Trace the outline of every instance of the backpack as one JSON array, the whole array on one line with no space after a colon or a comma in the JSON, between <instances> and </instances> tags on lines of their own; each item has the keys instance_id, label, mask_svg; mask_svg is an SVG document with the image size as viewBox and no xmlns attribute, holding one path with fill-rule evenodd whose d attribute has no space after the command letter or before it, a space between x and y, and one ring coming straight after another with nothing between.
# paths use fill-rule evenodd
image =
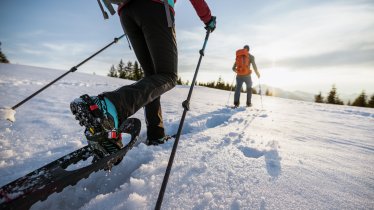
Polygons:
<instances>
[{"instance_id":1,"label":"backpack","mask_svg":"<svg viewBox=\"0 0 374 210\"><path fill-rule=\"evenodd\" d=\"M237 74L240 75L247 75L251 74L251 71L249 66L250 64L249 52L245 49L241 49L236 51L236 66Z\"/></svg>"}]
</instances>

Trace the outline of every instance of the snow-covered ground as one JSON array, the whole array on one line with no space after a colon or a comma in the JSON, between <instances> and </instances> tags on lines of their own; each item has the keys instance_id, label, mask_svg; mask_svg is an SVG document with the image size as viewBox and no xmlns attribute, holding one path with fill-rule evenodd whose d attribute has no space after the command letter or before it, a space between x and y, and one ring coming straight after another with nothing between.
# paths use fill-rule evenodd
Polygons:
<instances>
[{"instance_id":1,"label":"snow-covered ground","mask_svg":"<svg viewBox=\"0 0 374 210\"><path fill-rule=\"evenodd\" d=\"M374 209L374 109L318 104L263 96L263 108L259 95L253 95L254 108L226 108L229 92L200 87L196 87L192 96L191 109L188 113L163 203L162 209ZM72 73L17 109L16 120L13 124L0 119L0 182L1 186L66 154L86 145L82 129L74 119L69 110L69 103L75 98L85 93L95 95L104 91L112 90L132 82L127 80L77 73ZM36 203L31 209L153 209L155 205L172 146L173 140L161 146L147 146L142 143L130 151L120 165L113 168L111 172L100 171L81 181L74 187L67 187L60 193L51 195L46 201ZM0 64L0 107L11 107L64 72L55 70L17 65ZM189 86L178 86L162 97L164 120L167 133L174 134L177 130L183 109L181 103L187 96ZM135 114L144 123L143 110ZM140 137L145 140L145 130L144 126ZM241 105L246 103L243 95Z\"/></svg>"}]
</instances>

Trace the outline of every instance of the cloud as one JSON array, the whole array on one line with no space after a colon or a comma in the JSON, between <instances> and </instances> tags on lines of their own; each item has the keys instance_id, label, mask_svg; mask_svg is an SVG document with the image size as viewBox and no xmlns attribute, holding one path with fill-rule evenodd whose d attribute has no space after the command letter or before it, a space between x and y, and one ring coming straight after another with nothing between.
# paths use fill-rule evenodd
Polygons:
<instances>
[{"instance_id":1,"label":"cloud","mask_svg":"<svg viewBox=\"0 0 374 210\"><path fill-rule=\"evenodd\" d=\"M285 60L290 60L301 57L319 58L329 56L334 60L339 56L348 54L347 50L355 51L359 49L355 46L359 46L366 42L373 46L372 37L374 37L374 16L372 12L374 6L345 4L334 3L332 4L319 4L294 11L287 11L289 13L271 17L260 25L255 26L256 34L261 35L254 38L259 47L257 54L261 57L270 57L272 61ZM365 55L366 60L356 58L356 56L349 56L348 60L352 58L357 61L368 62L369 57ZM359 54L366 54L371 52L364 51Z\"/></svg>"},{"instance_id":2,"label":"cloud","mask_svg":"<svg viewBox=\"0 0 374 210\"><path fill-rule=\"evenodd\" d=\"M249 44L260 68L273 68L279 65L285 68L303 70L299 67L319 67L335 65L337 67L344 65L356 66L365 65L373 65L373 53L374 43L372 37L374 37L374 4L369 1L345 1L318 2L310 5L294 2L295 6L291 5L293 1L282 2L268 8L263 5L258 5L258 12L243 14L238 21L231 18L239 16L232 10L227 11L227 16L221 17L216 30L210 37L207 47L207 58L204 62L208 63L211 68L218 72L225 72L231 66L235 56L236 49L240 48L245 44ZM179 48L183 66L187 66L195 60L188 59L199 49L204 36L199 27L186 31L179 31Z\"/></svg>"},{"instance_id":3,"label":"cloud","mask_svg":"<svg viewBox=\"0 0 374 210\"><path fill-rule=\"evenodd\" d=\"M69 55L77 55L82 54L90 49L93 49L92 45L88 44L90 43L64 42L50 42L48 43L42 43L41 48L42 48L47 52L54 54Z\"/></svg>"},{"instance_id":4,"label":"cloud","mask_svg":"<svg viewBox=\"0 0 374 210\"><path fill-rule=\"evenodd\" d=\"M363 67L374 66L374 49L360 50L355 50L351 49L337 51L333 52L325 53L318 55L308 56L289 58L277 61L275 65L281 66L285 66L289 68L294 70L301 69L317 69L321 67L336 67L336 68L349 66L358 68Z\"/></svg>"},{"instance_id":5,"label":"cloud","mask_svg":"<svg viewBox=\"0 0 374 210\"><path fill-rule=\"evenodd\" d=\"M205 81L216 80L219 75L225 75L224 80L231 83L233 75L231 68L235 58L235 51L248 43L251 47L251 53L256 56L256 63L263 76L262 80L277 81L284 80L284 84L293 83L300 87L304 84L317 84L325 78L327 71L332 72L329 78L335 83L351 77L349 73L351 69L363 69L365 76L357 76L354 82L372 77L374 42L374 2L370 0L332 0L328 1L320 0L310 1L306 0L260 1L254 1L232 0L233 1L208 1L213 14L217 16L217 28L210 36L202 62L198 80ZM106 43L110 33L119 33L120 27L117 19L113 22L101 22L94 18L98 13L93 16L87 16L72 24L65 20L61 23L41 22L30 28L26 24L22 26L23 31L9 32L20 39L1 38L8 44L2 46L8 57L13 62L55 68L67 69L81 61L93 53ZM205 35L204 25L198 17L189 1L179 1L176 5L176 24L179 55L179 72L190 77L195 70ZM122 57L126 61L135 61L134 51L129 51L126 46L114 47L104 52L83 66L80 70L90 72L101 72L105 75L112 64L116 65ZM55 10L65 17L67 10ZM94 30L86 30L89 36L80 32L87 27ZM342 73L339 78L335 76L338 72ZM290 80L291 75L297 75ZM29 43L23 45L15 43ZM84 28L76 25L84 25ZM36 7L34 13L38 12Z\"/></svg>"},{"instance_id":6,"label":"cloud","mask_svg":"<svg viewBox=\"0 0 374 210\"><path fill-rule=\"evenodd\" d=\"M33 44L25 43L19 43L15 45L9 53L12 63L17 63L35 66L65 70L69 69L73 66L79 63L90 56L100 48L97 43L93 44L88 42L84 43L79 43L72 41L62 42L64 41L55 42L51 41L49 42L34 42ZM111 50L107 50L101 53L78 69L81 71L89 73L95 72L101 75L107 75L111 65L117 65L120 59L125 55L129 60L134 61L136 56L130 55L132 52L124 52L123 48L127 46L122 43L120 47L112 47Z\"/></svg>"},{"instance_id":7,"label":"cloud","mask_svg":"<svg viewBox=\"0 0 374 210\"><path fill-rule=\"evenodd\" d=\"M228 2L217 2L212 10L218 17L217 29L210 36L199 74L198 81L208 81L217 80L220 74L226 82L232 82L232 75L231 68L235 58L235 51L248 43L251 47L251 52L256 58L256 62L261 74L263 82L283 88L297 90L304 90L315 92L319 90L330 89L332 84L337 84L340 90L348 92L355 92L364 88L369 91L373 91L373 85L369 78L373 78L374 54L374 13L374 1L299 1L293 0L273 2L270 6L267 2L246 2L240 1L241 8L235 8L236 0ZM195 21L188 16L178 22L186 24L177 31L179 58L179 71L185 80L192 77L192 73L195 69L198 56L198 51L201 47L205 34L201 27L191 27L188 21Z\"/></svg>"}]
</instances>

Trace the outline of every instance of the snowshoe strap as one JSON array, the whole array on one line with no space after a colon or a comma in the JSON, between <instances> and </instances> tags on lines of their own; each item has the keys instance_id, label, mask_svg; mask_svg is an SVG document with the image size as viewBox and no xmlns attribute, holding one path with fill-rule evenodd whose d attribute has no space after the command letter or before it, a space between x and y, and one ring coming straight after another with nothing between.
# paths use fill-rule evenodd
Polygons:
<instances>
[{"instance_id":1,"label":"snowshoe strap","mask_svg":"<svg viewBox=\"0 0 374 210\"><path fill-rule=\"evenodd\" d=\"M101 142L102 140L107 138L107 133L105 132L99 132L94 134L90 133L87 129L85 132L86 139L89 141L94 142Z\"/></svg>"},{"instance_id":2,"label":"snowshoe strap","mask_svg":"<svg viewBox=\"0 0 374 210\"><path fill-rule=\"evenodd\" d=\"M94 102L91 97L90 97L86 94L83 95L79 97L88 105L91 112L92 112L93 116L99 118L103 118L103 114L100 110L97 104L95 103Z\"/></svg>"},{"instance_id":3,"label":"snowshoe strap","mask_svg":"<svg viewBox=\"0 0 374 210\"><path fill-rule=\"evenodd\" d=\"M108 139L122 139L122 133L120 133L116 131L111 131L109 132L108 133Z\"/></svg>"},{"instance_id":4,"label":"snowshoe strap","mask_svg":"<svg viewBox=\"0 0 374 210\"><path fill-rule=\"evenodd\" d=\"M104 145L109 145L105 142L110 142L110 144L115 145L117 146L115 147L121 148L122 146L121 142L122 136L122 134L121 133L117 134L118 133L114 131L110 132L101 132L94 135L92 135L88 132L86 130L85 134L86 138L89 142L95 142L103 146Z\"/></svg>"}]
</instances>

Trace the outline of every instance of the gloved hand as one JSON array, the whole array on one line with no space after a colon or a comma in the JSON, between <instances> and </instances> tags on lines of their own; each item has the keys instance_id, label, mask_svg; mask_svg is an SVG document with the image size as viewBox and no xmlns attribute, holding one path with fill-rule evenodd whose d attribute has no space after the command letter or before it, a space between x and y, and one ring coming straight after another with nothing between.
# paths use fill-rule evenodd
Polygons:
<instances>
[{"instance_id":1,"label":"gloved hand","mask_svg":"<svg viewBox=\"0 0 374 210\"><path fill-rule=\"evenodd\" d=\"M260 73L258 72L256 72L257 77L260 78Z\"/></svg>"},{"instance_id":2,"label":"gloved hand","mask_svg":"<svg viewBox=\"0 0 374 210\"><path fill-rule=\"evenodd\" d=\"M205 24L205 26L206 24L205 29L211 31L209 32L213 32L215 30L216 26L216 17L214 16L212 16L210 20Z\"/></svg>"}]
</instances>

